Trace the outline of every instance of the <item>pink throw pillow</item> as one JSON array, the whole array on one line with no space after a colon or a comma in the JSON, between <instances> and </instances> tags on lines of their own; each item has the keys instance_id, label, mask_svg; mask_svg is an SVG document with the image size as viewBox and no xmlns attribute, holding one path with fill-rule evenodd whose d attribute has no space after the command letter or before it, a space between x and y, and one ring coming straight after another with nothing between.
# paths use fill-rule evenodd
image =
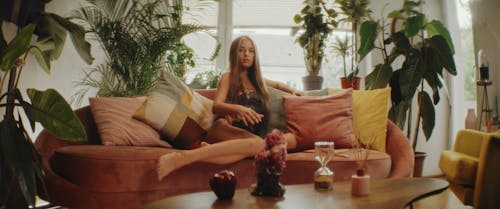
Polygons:
<instances>
[{"instance_id":1,"label":"pink throw pillow","mask_svg":"<svg viewBox=\"0 0 500 209\"><path fill-rule=\"evenodd\" d=\"M299 151L314 148L314 141L333 141L335 148L351 148L354 137L353 130L352 107L352 89L332 95L319 97L305 96L298 97L296 96L284 96L284 108L288 131L295 135L297 142L297 147L292 151Z\"/></svg>"},{"instance_id":2,"label":"pink throw pillow","mask_svg":"<svg viewBox=\"0 0 500 209\"><path fill-rule=\"evenodd\" d=\"M158 146L165 147L171 147L168 143L160 139L159 133L148 125L138 120L132 118L132 116L135 112L145 101L147 97L136 97L132 98L120 97L99 97L95 98L89 98L90 107L100 136L103 144L108 145Z\"/></svg>"}]
</instances>

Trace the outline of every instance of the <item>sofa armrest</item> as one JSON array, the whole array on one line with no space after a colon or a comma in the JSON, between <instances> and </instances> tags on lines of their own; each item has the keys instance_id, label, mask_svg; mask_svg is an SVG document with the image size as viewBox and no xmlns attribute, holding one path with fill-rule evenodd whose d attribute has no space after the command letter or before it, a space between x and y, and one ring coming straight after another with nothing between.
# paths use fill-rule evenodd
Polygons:
<instances>
[{"instance_id":1,"label":"sofa armrest","mask_svg":"<svg viewBox=\"0 0 500 209\"><path fill-rule=\"evenodd\" d=\"M461 129L463 130L459 130L456 136L455 142L454 144L453 151L479 158L480 148L481 150L481 145L484 139L490 137L487 133L469 129Z\"/></svg>"},{"instance_id":2,"label":"sofa armrest","mask_svg":"<svg viewBox=\"0 0 500 209\"><path fill-rule=\"evenodd\" d=\"M410 144L408 139L399 127L392 122L393 121L388 120L387 127L386 151L391 157L391 170L388 178L397 178L410 177L413 175L414 159L414 153L413 149Z\"/></svg>"}]
</instances>

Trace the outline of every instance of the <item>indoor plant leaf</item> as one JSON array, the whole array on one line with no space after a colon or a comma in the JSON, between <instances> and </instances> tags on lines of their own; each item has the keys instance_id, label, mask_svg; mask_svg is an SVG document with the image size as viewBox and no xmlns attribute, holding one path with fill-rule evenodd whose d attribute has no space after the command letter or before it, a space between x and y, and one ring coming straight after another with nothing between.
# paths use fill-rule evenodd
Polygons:
<instances>
[{"instance_id":1,"label":"indoor plant leaf","mask_svg":"<svg viewBox=\"0 0 500 209\"><path fill-rule=\"evenodd\" d=\"M67 34L67 30L59 24L52 18L48 18L48 14L43 14L39 16L37 23L37 33L40 39L44 39L48 38L52 40L54 44L54 49L50 51L50 59L53 60L57 59L61 55L66 39Z\"/></svg>"},{"instance_id":2,"label":"indoor plant leaf","mask_svg":"<svg viewBox=\"0 0 500 209\"><path fill-rule=\"evenodd\" d=\"M2 134L0 134L0 186L0 204L5 203L8 193L10 187L11 177L11 171L7 165L6 158L4 155L3 148L3 144L6 139L3 139L8 135ZM0 129L4 129L3 128L5 122L3 121L4 120L0 121ZM0 133L4 133L3 131Z\"/></svg>"},{"instance_id":3,"label":"indoor plant leaf","mask_svg":"<svg viewBox=\"0 0 500 209\"><path fill-rule=\"evenodd\" d=\"M404 19L405 17L401 11L395 10L391 12L387 15L388 18L399 19Z\"/></svg>"},{"instance_id":4,"label":"indoor plant leaf","mask_svg":"<svg viewBox=\"0 0 500 209\"><path fill-rule=\"evenodd\" d=\"M383 63L385 64L378 64L375 68L370 74L365 77L365 83L366 89L372 89L383 88L387 86L389 82L393 72L392 66L387 63Z\"/></svg>"},{"instance_id":5,"label":"indoor plant leaf","mask_svg":"<svg viewBox=\"0 0 500 209\"><path fill-rule=\"evenodd\" d=\"M5 161L8 167L12 169L11 171L13 176L17 181L25 199L29 204L34 205L35 199L36 188L31 156L32 156L32 150L27 138L25 137L24 132L17 124L17 122L13 120L3 120L1 128L1 132L5 137L2 141L2 152L4 153Z\"/></svg>"},{"instance_id":6,"label":"indoor plant leaf","mask_svg":"<svg viewBox=\"0 0 500 209\"><path fill-rule=\"evenodd\" d=\"M7 43L5 39L3 34L3 30L0 30L0 55L3 54L4 50L6 49L8 44ZM2 28L3 22L4 21L0 21L0 28Z\"/></svg>"},{"instance_id":7,"label":"indoor plant leaf","mask_svg":"<svg viewBox=\"0 0 500 209\"><path fill-rule=\"evenodd\" d=\"M401 93L401 88L399 80L400 75L402 70L401 69L397 69L399 70L394 71L391 77L390 78L389 82L391 89L391 99L393 106L398 104L403 101L403 97Z\"/></svg>"},{"instance_id":8,"label":"indoor plant leaf","mask_svg":"<svg viewBox=\"0 0 500 209\"><path fill-rule=\"evenodd\" d=\"M409 17L406 22L404 32L405 30L405 35L408 37L412 37L416 35L420 32L420 29L424 26L425 18L423 14L417 14L417 15Z\"/></svg>"},{"instance_id":9,"label":"indoor plant leaf","mask_svg":"<svg viewBox=\"0 0 500 209\"><path fill-rule=\"evenodd\" d=\"M55 47L54 43L48 38L41 40L34 44L32 48L28 51L36 58L38 63L45 71L45 72L50 73L50 54L45 52L55 49Z\"/></svg>"},{"instance_id":10,"label":"indoor plant leaf","mask_svg":"<svg viewBox=\"0 0 500 209\"><path fill-rule=\"evenodd\" d=\"M419 97L423 97L422 98L421 102L419 99L419 103L422 102L422 103L418 105L421 105L421 111L420 116L422 119L422 128L424 132L424 134L427 140L431 137L432 132L435 125L435 111L434 106L430 97L427 93L428 92L422 91L424 92L419 92Z\"/></svg>"},{"instance_id":11,"label":"indoor plant leaf","mask_svg":"<svg viewBox=\"0 0 500 209\"><path fill-rule=\"evenodd\" d=\"M389 116L390 120L394 122L399 128L404 129L404 127L406 120L407 115L406 113L409 107L408 103L404 101L402 102L401 102L395 106L394 105L390 108L389 112Z\"/></svg>"},{"instance_id":12,"label":"indoor plant leaf","mask_svg":"<svg viewBox=\"0 0 500 209\"><path fill-rule=\"evenodd\" d=\"M457 72L452 52L448 45L448 44L445 39L441 36L437 35L430 38L430 44L437 56L436 56L440 61L440 62L443 66L449 73L453 75L457 75Z\"/></svg>"},{"instance_id":13,"label":"indoor plant leaf","mask_svg":"<svg viewBox=\"0 0 500 209\"><path fill-rule=\"evenodd\" d=\"M94 59L91 54L91 47L90 43L85 40L85 31L83 27L76 24L72 22L67 19L60 16L54 14L48 13L48 14L47 18L51 18L55 20L55 22L56 22L66 29L69 33L76 50L82 59L88 64L92 64L92 63Z\"/></svg>"},{"instance_id":14,"label":"indoor plant leaf","mask_svg":"<svg viewBox=\"0 0 500 209\"><path fill-rule=\"evenodd\" d=\"M415 93L417 88L420 84L421 80L423 77L424 69L422 69L423 65L420 54L419 50L412 50L412 55L404 61L399 79L399 81L401 88L401 93L404 99L411 99Z\"/></svg>"},{"instance_id":15,"label":"indoor plant leaf","mask_svg":"<svg viewBox=\"0 0 500 209\"><path fill-rule=\"evenodd\" d=\"M441 35L446 41L447 42L452 54L454 54L455 53L454 48L452 41L451 36L449 32L446 28L441 22L437 20L434 20L425 25L425 29L428 33L429 36Z\"/></svg>"},{"instance_id":16,"label":"indoor plant leaf","mask_svg":"<svg viewBox=\"0 0 500 209\"><path fill-rule=\"evenodd\" d=\"M361 40L358 52L360 56L360 60L361 60L375 47L374 43L377 38L378 30L378 23L374 21L366 21L361 24L360 32Z\"/></svg>"},{"instance_id":17,"label":"indoor plant leaf","mask_svg":"<svg viewBox=\"0 0 500 209\"><path fill-rule=\"evenodd\" d=\"M2 71L6 71L10 70L15 63L17 59L29 49L30 45L30 41L35 28L35 24L30 24L23 28L19 33L7 46L5 50L1 52L0 57L0 68Z\"/></svg>"},{"instance_id":18,"label":"indoor plant leaf","mask_svg":"<svg viewBox=\"0 0 500 209\"><path fill-rule=\"evenodd\" d=\"M30 119L41 123L44 127L46 129L56 136L63 139L79 141L86 140L86 133L81 123L69 105L59 93L53 89L49 89L45 91L40 91L33 89L28 89L27 93L31 100L31 104L24 102L22 105L27 115Z\"/></svg>"},{"instance_id":19,"label":"indoor plant leaf","mask_svg":"<svg viewBox=\"0 0 500 209\"><path fill-rule=\"evenodd\" d=\"M401 32L396 32L398 33L393 33L388 39L388 41L393 42L396 47L392 50L396 50L396 52L401 54L408 55L411 51L412 47L408 38Z\"/></svg>"}]
</instances>

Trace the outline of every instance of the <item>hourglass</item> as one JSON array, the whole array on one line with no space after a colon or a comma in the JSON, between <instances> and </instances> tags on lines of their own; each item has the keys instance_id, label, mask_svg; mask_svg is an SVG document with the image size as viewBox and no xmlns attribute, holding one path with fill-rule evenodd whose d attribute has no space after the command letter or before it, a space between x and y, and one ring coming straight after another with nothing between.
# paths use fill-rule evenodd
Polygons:
<instances>
[{"instance_id":1,"label":"hourglass","mask_svg":"<svg viewBox=\"0 0 500 209\"><path fill-rule=\"evenodd\" d=\"M315 159L320 163L321 167L315 172L314 177L314 183L315 189L322 190L331 190L333 185L334 174L327 166L328 163L332 158L334 154L334 142L324 141L318 141L314 143L315 149Z\"/></svg>"}]
</instances>

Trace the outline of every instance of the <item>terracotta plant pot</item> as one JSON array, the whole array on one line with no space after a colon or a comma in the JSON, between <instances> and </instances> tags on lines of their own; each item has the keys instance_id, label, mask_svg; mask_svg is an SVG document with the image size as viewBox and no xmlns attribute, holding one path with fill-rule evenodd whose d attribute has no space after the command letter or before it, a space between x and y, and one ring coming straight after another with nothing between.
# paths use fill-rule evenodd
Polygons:
<instances>
[{"instance_id":1,"label":"terracotta plant pot","mask_svg":"<svg viewBox=\"0 0 500 209\"><path fill-rule=\"evenodd\" d=\"M348 78L349 77L341 77L341 87L344 89L352 88L356 90L359 90L360 86L360 82L361 78L356 76L354 79L353 85L351 85L351 83Z\"/></svg>"},{"instance_id":2,"label":"terracotta plant pot","mask_svg":"<svg viewBox=\"0 0 500 209\"><path fill-rule=\"evenodd\" d=\"M424 161L427 155L425 152L415 152L415 160L414 164L413 177L420 177L422 176L423 168Z\"/></svg>"}]
</instances>

